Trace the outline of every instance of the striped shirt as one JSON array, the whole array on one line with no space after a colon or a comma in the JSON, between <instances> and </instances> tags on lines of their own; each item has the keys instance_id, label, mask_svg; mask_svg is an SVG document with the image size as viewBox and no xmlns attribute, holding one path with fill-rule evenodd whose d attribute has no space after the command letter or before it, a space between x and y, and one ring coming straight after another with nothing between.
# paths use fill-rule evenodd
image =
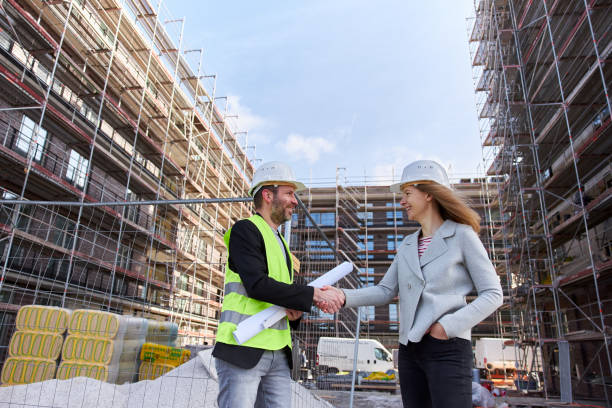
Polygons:
<instances>
[{"instance_id":1,"label":"striped shirt","mask_svg":"<svg viewBox=\"0 0 612 408\"><path fill-rule=\"evenodd\" d=\"M418 251L419 259L422 255L426 250L431 242L432 238L431 236L429 237L419 237L418 240Z\"/></svg>"}]
</instances>

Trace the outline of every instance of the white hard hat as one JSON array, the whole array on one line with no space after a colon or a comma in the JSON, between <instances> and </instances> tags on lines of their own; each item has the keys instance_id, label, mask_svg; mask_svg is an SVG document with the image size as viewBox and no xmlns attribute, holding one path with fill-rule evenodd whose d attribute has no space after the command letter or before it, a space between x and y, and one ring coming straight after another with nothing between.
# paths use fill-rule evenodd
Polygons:
<instances>
[{"instance_id":1,"label":"white hard hat","mask_svg":"<svg viewBox=\"0 0 612 408\"><path fill-rule=\"evenodd\" d=\"M402 187L406 185L427 184L434 182L450 188L450 183L445 169L438 163L432 160L418 160L404 167L400 183L392 184L390 187L391 192L398 193L402 193Z\"/></svg>"},{"instance_id":2,"label":"white hard hat","mask_svg":"<svg viewBox=\"0 0 612 408\"><path fill-rule=\"evenodd\" d=\"M269 162L263 164L257 168L254 174L251 187L249 190L249 195L254 196L261 187L265 185L269 185L288 184L294 186L297 191L305 189L305 185L303 183L296 181L292 169L285 163L277 161Z\"/></svg>"}]
</instances>

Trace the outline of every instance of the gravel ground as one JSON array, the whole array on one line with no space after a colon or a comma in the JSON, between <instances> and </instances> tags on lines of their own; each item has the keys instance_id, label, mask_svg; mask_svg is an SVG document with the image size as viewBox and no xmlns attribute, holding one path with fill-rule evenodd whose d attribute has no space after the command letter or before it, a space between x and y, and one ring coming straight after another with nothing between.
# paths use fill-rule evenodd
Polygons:
<instances>
[{"instance_id":1,"label":"gravel ground","mask_svg":"<svg viewBox=\"0 0 612 408\"><path fill-rule=\"evenodd\" d=\"M394 395L387 392L367 392L357 391L355 394L353 408L391 408L402 407L401 399L401 395ZM310 391L337 408L348 408L350 401L350 391L313 390Z\"/></svg>"}]
</instances>

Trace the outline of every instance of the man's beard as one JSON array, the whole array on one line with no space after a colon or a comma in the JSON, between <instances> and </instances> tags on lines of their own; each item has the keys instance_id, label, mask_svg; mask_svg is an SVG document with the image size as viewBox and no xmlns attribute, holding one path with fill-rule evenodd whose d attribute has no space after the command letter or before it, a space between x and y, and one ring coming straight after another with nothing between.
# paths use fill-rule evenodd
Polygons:
<instances>
[{"instance_id":1,"label":"man's beard","mask_svg":"<svg viewBox=\"0 0 612 408\"><path fill-rule=\"evenodd\" d=\"M284 207L279 199L276 197L272 200L271 219L275 224L281 224L290 219L290 217L285 217L285 211L286 207Z\"/></svg>"}]
</instances>

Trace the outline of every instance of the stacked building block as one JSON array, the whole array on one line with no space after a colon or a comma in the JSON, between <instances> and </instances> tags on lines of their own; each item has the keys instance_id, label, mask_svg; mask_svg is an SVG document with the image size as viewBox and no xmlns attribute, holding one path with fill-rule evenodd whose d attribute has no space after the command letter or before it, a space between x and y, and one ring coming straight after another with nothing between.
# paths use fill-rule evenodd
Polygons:
<instances>
[{"instance_id":1,"label":"stacked building block","mask_svg":"<svg viewBox=\"0 0 612 408\"><path fill-rule=\"evenodd\" d=\"M145 343L142 347L140 355L139 381L146 380L152 380L157 378L172 370L190 359L191 353L189 350L152 343Z\"/></svg>"},{"instance_id":2,"label":"stacked building block","mask_svg":"<svg viewBox=\"0 0 612 408\"><path fill-rule=\"evenodd\" d=\"M57 378L64 379L85 376L107 382L120 383L132 381L137 371L138 351L146 336L147 323L145 319L119 315L101 311L81 309L73 312L68 331L69 335L65 340L62 352L62 361L58 369Z\"/></svg>"},{"instance_id":3,"label":"stacked building block","mask_svg":"<svg viewBox=\"0 0 612 408\"><path fill-rule=\"evenodd\" d=\"M69 310L57 307L33 305L27 305L19 309L16 319L16 330L11 339L8 350L9 356L2 367L1 380L3 385L25 384L47 380L54 378L58 360L63 344L63 335L69 323L71 314Z\"/></svg>"}]
</instances>

